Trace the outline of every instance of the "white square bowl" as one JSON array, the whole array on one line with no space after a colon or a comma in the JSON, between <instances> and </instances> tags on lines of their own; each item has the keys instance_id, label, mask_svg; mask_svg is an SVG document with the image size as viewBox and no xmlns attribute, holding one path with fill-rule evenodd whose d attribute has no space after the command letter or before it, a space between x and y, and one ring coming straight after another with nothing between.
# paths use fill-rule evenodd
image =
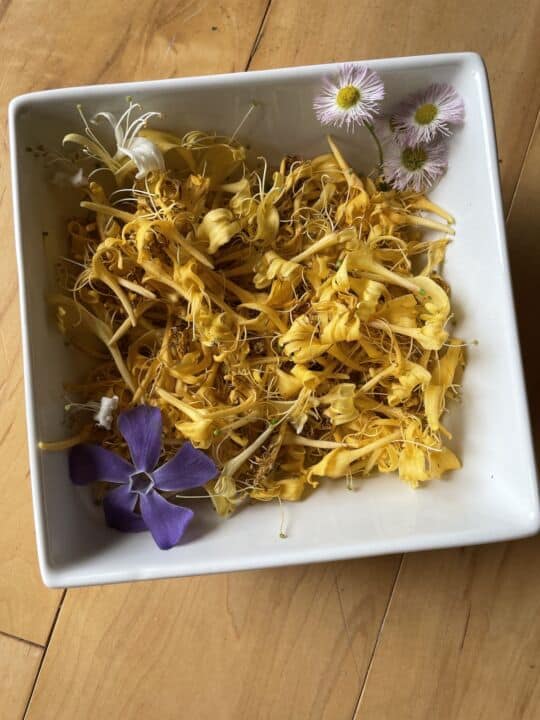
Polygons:
<instances>
[{"instance_id":1,"label":"white square bowl","mask_svg":"<svg viewBox=\"0 0 540 720\"><path fill-rule=\"evenodd\" d=\"M449 249L445 273L452 286L459 336L480 341L469 353L461 403L451 406L449 425L455 433L452 445L463 459L463 469L414 491L394 475L378 476L359 483L356 493L345 490L345 483L329 481L304 502L285 506L288 539L279 538L280 510L275 504L261 504L244 509L228 520L218 519L207 503L202 503L183 543L167 552L159 551L149 534L121 534L105 526L101 513L92 507L85 491L70 485L65 454L39 452L36 441L64 437L62 383L76 372L80 359L66 348L48 312L44 298L54 282L41 235L46 230L61 253L66 219L77 212L77 195L50 187L27 147L42 144L51 149L58 148L64 133L78 127L77 103L82 103L89 116L100 110L120 111L128 94L148 109L163 111L162 126L178 132L201 128L231 134L253 99L259 106L243 129L241 139L274 162L285 152L310 156L325 151L324 132L315 119L310 104L323 76L339 67L330 65L128 84L63 89L30 94L13 99L9 111L15 228L19 276L30 466L39 561L44 582L50 586L71 586L178 576L303 563L502 540L537 533L539 526L538 492L509 273L494 131L486 73L480 56L465 53L369 61L385 80L388 105L432 81L452 83L465 99L467 122L451 141L450 170L431 196L457 217L457 237ZM372 168L375 158L366 133L334 133L349 160L361 170Z\"/></svg>"}]
</instances>

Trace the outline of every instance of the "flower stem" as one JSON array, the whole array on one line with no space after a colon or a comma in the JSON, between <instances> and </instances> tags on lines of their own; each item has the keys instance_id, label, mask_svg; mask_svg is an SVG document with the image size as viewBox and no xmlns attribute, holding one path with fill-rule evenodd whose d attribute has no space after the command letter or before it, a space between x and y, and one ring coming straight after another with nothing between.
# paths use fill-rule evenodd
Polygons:
<instances>
[{"instance_id":1,"label":"flower stem","mask_svg":"<svg viewBox=\"0 0 540 720\"><path fill-rule=\"evenodd\" d=\"M365 126L373 138L377 148L379 159L378 167L381 174L383 173L383 165L384 159L382 146L372 124L366 121Z\"/></svg>"}]
</instances>

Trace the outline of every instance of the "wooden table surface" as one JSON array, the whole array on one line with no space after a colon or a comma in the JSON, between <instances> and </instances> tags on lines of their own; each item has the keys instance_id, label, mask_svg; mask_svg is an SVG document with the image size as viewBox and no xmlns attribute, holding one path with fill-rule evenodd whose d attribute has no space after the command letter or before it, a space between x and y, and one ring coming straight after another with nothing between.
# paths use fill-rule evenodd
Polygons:
<instances>
[{"instance_id":1,"label":"wooden table surface","mask_svg":"<svg viewBox=\"0 0 540 720\"><path fill-rule=\"evenodd\" d=\"M0 510L0 717L4 720L177 719L475 720L540 718L540 539L320 565L148 583L59 591L46 589L40 580L36 558L27 462L17 290L8 171L6 104L17 93L62 86L160 78L345 60L463 50L481 52L487 64L493 96L514 277L535 434L538 440L540 388L533 350L540 348L540 325L536 316L540 249L540 132L538 120L540 64L538 49L540 0L447 0L444 4L427 0L209 0L115 0L0 0L1 204L0 323L1 441Z\"/></svg>"}]
</instances>

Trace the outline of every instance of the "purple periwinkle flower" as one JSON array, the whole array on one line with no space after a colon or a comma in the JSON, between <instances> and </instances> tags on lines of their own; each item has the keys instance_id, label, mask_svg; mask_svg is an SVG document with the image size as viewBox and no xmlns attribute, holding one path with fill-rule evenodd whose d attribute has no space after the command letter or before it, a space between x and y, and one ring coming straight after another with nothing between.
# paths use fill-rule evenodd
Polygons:
<instances>
[{"instance_id":1,"label":"purple periwinkle flower","mask_svg":"<svg viewBox=\"0 0 540 720\"><path fill-rule=\"evenodd\" d=\"M451 126L461 125L464 120L465 110L462 98L451 85L440 83L434 83L424 90L410 95L398 106L392 116L392 122L395 129L397 141L404 146L411 146L430 142L438 137L451 135Z\"/></svg>"},{"instance_id":2,"label":"purple periwinkle flower","mask_svg":"<svg viewBox=\"0 0 540 720\"><path fill-rule=\"evenodd\" d=\"M374 71L362 64L343 64L336 79L325 78L320 94L314 99L313 106L318 120L324 125L332 125L338 127L346 126L347 130L351 130L356 126L362 126L370 123L379 110L379 105L384 96L384 85L379 75Z\"/></svg>"},{"instance_id":3,"label":"purple periwinkle flower","mask_svg":"<svg viewBox=\"0 0 540 720\"><path fill-rule=\"evenodd\" d=\"M69 455L69 472L73 484L84 485L96 481L104 481L120 485L105 496L103 503L106 521L109 526L125 532L150 531L157 545L162 549L169 549L178 543L193 516L192 510L168 502L158 491L178 492L202 486L217 475L217 469L213 461L203 452L195 448L188 442L184 443L176 455L163 465L156 467L162 450L162 422L161 411L154 407L141 405L120 414L118 418L118 427L130 450L132 463L99 445L91 444L80 444L73 447ZM140 514L134 511L138 502Z\"/></svg>"}]
</instances>

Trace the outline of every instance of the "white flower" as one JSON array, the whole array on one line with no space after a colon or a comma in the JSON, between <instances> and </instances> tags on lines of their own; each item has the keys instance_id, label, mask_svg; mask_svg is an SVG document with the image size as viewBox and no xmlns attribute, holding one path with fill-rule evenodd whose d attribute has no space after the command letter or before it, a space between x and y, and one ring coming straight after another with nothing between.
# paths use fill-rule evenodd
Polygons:
<instances>
[{"instance_id":1,"label":"white flower","mask_svg":"<svg viewBox=\"0 0 540 720\"><path fill-rule=\"evenodd\" d=\"M140 110L141 106L130 101L129 106L118 119L112 113L103 111L96 114L92 120L92 124L97 124L100 119L104 119L110 124L113 131L116 146L112 154L96 135L87 120L80 105L77 108L85 128L85 135L74 133L70 133L64 137L63 143L71 142L82 146L85 154L99 162L119 179L131 166L130 160L134 163L137 169L136 179L141 179L153 171L163 171L165 167L163 156L159 148L148 139L139 134L151 118L161 117L160 113L154 112L145 112L134 118L133 114Z\"/></svg>"},{"instance_id":2,"label":"white flower","mask_svg":"<svg viewBox=\"0 0 540 720\"><path fill-rule=\"evenodd\" d=\"M118 396L108 397L104 396L101 399L99 408L95 414L94 419L97 425L107 430L111 429L112 424L114 417L114 412L118 406Z\"/></svg>"},{"instance_id":3,"label":"white flower","mask_svg":"<svg viewBox=\"0 0 540 720\"><path fill-rule=\"evenodd\" d=\"M412 189L417 192L421 192L432 186L445 172L448 166L448 149L446 144L442 139L428 144L402 147L395 141L387 144L384 163L384 173L386 180L398 190Z\"/></svg>"},{"instance_id":4,"label":"white flower","mask_svg":"<svg viewBox=\"0 0 540 720\"><path fill-rule=\"evenodd\" d=\"M324 79L322 92L314 99L313 106L317 117L323 125L331 125L339 127L346 126L347 130L370 123L378 112L378 106L384 95L384 85L379 75L365 65L355 64L344 64L340 70L336 80Z\"/></svg>"},{"instance_id":5,"label":"white flower","mask_svg":"<svg viewBox=\"0 0 540 720\"><path fill-rule=\"evenodd\" d=\"M113 161L127 156L135 163L138 171L136 175L137 180L143 178L152 171L163 171L165 167L163 156L158 147L148 139L138 135L141 129L146 127L148 120L155 117L159 118L162 114L155 112L147 112L132 120L133 111L142 108L139 104L130 103L129 108L117 119L111 112L98 112L92 120L95 125L100 118L106 119L110 124L113 130L116 144L116 151L113 157Z\"/></svg>"}]
</instances>

